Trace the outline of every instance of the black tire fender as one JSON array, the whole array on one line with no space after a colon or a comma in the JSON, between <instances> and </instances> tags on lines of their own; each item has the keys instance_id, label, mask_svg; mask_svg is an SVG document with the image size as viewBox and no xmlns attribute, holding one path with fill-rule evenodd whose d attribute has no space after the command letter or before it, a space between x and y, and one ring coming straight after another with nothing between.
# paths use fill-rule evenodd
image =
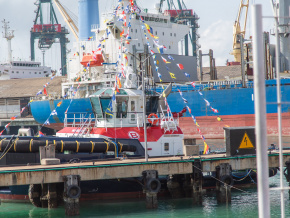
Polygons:
<instances>
[{"instance_id":1,"label":"black tire fender","mask_svg":"<svg viewBox=\"0 0 290 218\"><path fill-rule=\"evenodd\" d=\"M146 188L149 192L153 192L155 193L159 192L160 188L161 188L161 184L159 180L155 178L153 178L149 179L146 183Z\"/></svg>"},{"instance_id":2,"label":"black tire fender","mask_svg":"<svg viewBox=\"0 0 290 218\"><path fill-rule=\"evenodd\" d=\"M225 184L232 186L234 183L233 177L229 175L224 175L220 178L220 182L221 181Z\"/></svg>"},{"instance_id":3,"label":"black tire fender","mask_svg":"<svg viewBox=\"0 0 290 218\"><path fill-rule=\"evenodd\" d=\"M66 191L67 197L74 199L75 199L79 198L81 194L81 190L79 186L75 185L70 185L67 189L67 193Z\"/></svg>"},{"instance_id":4,"label":"black tire fender","mask_svg":"<svg viewBox=\"0 0 290 218\"><path fill-rule=\"evenodd\" d=\"M42 206L40 198L41 196L42 188L40 184L30 184L29 186L28 195L30 202L36 207L40 207Z\"/></svg>"}]
</instances>

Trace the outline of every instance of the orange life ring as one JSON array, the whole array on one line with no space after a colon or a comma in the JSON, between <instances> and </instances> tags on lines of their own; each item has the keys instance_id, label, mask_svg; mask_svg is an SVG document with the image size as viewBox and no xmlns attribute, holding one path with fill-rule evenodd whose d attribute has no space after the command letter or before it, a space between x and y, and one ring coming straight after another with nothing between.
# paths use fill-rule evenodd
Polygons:
<instances>
[{"instance_id":1,"label":"orange life ring","mask_svg":"<svg viewBox=\"0 0 290 218\"><path fill-rule=\"evenodd\" d=\"M152 113L148 116L148 119L149 123L154 124L152 125L156 125L158 121L158 116L156 114ZM154 119L150 119L153 117L154 117Z\"/></svg>"}]
</instances>

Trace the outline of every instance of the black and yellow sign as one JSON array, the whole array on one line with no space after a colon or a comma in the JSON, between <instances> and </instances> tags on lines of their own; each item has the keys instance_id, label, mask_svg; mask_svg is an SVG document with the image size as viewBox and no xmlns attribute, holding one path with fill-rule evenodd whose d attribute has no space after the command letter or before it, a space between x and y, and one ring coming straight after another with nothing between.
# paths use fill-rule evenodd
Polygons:
<instances>
[{"instance_id":1,"label":"black and yellow sign","mask_svg":"<svg viewBox=\"0 0 290 218\"><path fill-rule=\"evenodd\" d=\"M250 139L247 133L248 132L245 132L242 140L240 144L239 149L253 149L255 148Z\"/></svg>"},{"instance_id":2,"label":"black and yellow sign","mask_svg":"<svg viewBox=\"0 0 290 218\"><path fill-rule=\"evenodd\" d=\"M255 136L255 127L225 127L224 130L225 130L226 142L226 155L229 156L249 155L254 154L256 153Z\"/></svg>"}]
</instances>

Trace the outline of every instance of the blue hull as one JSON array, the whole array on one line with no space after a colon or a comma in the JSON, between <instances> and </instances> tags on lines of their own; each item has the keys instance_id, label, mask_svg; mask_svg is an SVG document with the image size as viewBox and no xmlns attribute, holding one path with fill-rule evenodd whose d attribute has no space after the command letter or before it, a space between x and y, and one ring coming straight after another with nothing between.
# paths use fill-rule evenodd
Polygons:
<instances>
[{"instance_id":1,"label":"blue hull","mask_svg":"<svg viewBox=\"0 0 290 218\"><path fill-rule=\"evenodd\" d=\"M199 117L207 116L240 115L252 115L255 113L254 108L254 95L253 82L248 82L248 88L241 88L241 85L230 85L230 87L226 87L225 85L211 87L211 91L207 85L197 85L194 89L191 85L175 86L167 99L172 112L179 112L186 106L178 91L178 89L182 91L183 96L188 102L187 104L190 108L194 116ZM51 111L53 111L61 100L49 100L44 101L36 101L31 103L31 111L33 116L37 122L42 124L47 120L50 115ZM80 99L74 99L71 104L68 111L68 118L73 118L73 113L93 114L93 109L89 98L82 98ZM276 80L268 80L266 83L266 91L267 113L277 113L277 103ZM60 107L57 108L57 115L52 116L48 119L51 124L60 124L64 122L64 114L70 103L71 99L65 99ZM290 102L290 79L282 79L281 84L282 102ZM290 111L289 104L282 104L282 112L285 113ZM213 108L217 109L219 113L214 113L206 104L205 99L210 103ZM182 116L186 117L190 117L188 111ZM155 90L161 93L163 89L159 88ZM201 96L198 91L200 91L203 95Z\"/></svg>"}]
</instances>

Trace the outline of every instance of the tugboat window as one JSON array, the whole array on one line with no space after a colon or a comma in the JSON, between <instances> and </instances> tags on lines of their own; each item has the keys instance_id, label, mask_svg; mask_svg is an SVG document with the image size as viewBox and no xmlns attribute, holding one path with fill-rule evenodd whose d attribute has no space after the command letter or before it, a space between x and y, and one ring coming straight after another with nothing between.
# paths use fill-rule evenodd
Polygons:
<instances>
[{"instance_id":1,"label":"tugboat window","mask_svg":"<svg viewBox=\"0 0 290 218\"><path fill-rule=\"evenodd\" d=\"M164 151L169 151L169 143L164 143Z\"/></svg>"},{"instance_id":2,"label":"tugboat window","mask_svg":"<svg viewBox=\"0 0 290 218\"><path fill-rule=\"evenodd\" d=\"M111 101L111 98L100 98L101 105L103 114L103 117L106 117L108 119L113 118L113 117L106 114L105 113L105 112L107 109ZM114 112L113 110L113 114L114 116Z\"/></svg>"},{"instance_id":3,"label":"tugboat window","mask_svg":"<svg viewBox=\"0 0 290 218\"><path fill-rule=\"evenodd\" d=\"M127 117L128 103L128 99L129 101L128 97L118 97L116 98L117 112L117 118L125 118Z\"/></svg>"}]
</instances>

